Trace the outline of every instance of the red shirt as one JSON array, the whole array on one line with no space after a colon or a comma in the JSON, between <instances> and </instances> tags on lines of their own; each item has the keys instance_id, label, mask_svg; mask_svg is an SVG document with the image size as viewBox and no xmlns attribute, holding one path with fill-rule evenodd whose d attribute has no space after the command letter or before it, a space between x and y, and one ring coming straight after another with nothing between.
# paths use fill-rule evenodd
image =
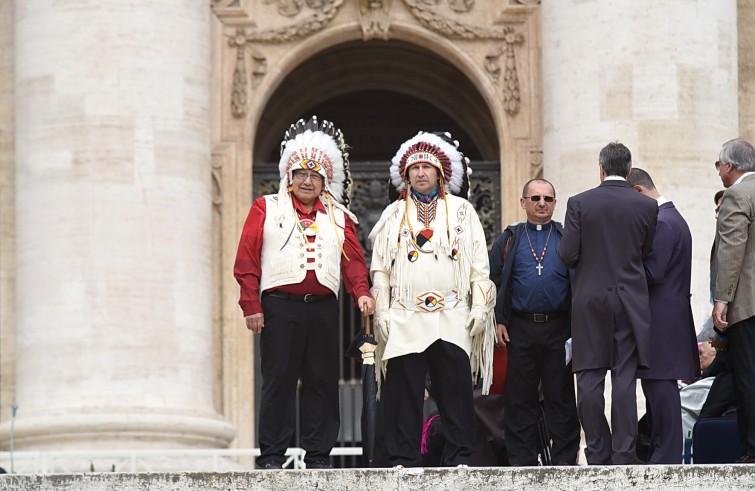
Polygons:
<instances>
[{"instance_id":1,"label":"red shirt","mask_svg":"<svg viewBox=\"0 0 755 491\"><path fill-rule=\"evenodd\" d=\"M244 225L237 253L234 269L234 275L240 285L241 293L239 303L245 317L262 312L260 298L261 254L266 213L266 201L264 197L255 199ZM341 274L346 291L355 299L370 295L366 263L363 252L356 235L355 224L346 216L345 221L343 250L345 254L341 256ZM318 282L315 271L308 270L302 283L281 286L271 289L299 295L307 294L324 295L333 292ZM298 200L292 195L294 207L300 219L315 220L318 211L325 214L326 210L319 198L315 201L312 211L308 212ZM315 237L307 237L310 243L314 243Z\"/></svg>"}]
</instances>

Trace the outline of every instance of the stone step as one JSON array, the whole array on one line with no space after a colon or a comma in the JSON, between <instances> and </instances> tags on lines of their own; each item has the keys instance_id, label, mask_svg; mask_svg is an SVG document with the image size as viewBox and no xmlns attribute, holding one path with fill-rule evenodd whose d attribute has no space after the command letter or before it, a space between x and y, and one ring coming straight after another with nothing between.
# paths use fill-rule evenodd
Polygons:
<instances>
[{"instance_id":1,"label":"stone step","mask_svg":"<svg viewBox=\"0 0 755 491\"><path fill-rule=\"evenodd\" d=\"M571 490L585 491L624 490L631 489L644 491L663 490L705 491L718 489L750 491L755 484L755 465L681 465L677 466L631 466L484 468L350 469L261 471L218 473L104 473L25 475L0 475L0 490L71 491L228 491L232 490L301 491L319 489L334 491L382 491L395 490L440 491Z\"/></svg>"}]
</instances>

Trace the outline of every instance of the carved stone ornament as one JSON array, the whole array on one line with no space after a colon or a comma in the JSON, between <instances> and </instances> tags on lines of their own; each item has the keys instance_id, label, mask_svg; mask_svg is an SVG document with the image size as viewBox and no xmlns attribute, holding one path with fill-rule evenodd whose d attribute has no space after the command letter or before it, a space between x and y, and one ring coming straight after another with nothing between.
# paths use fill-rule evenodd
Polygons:
<instances>
[{"instance_id":1,"label":"carved stone ornament","mask_svg":"<svg viewBox=\"0 0 755 491\"><path fill-rule=\"evenodd\" d=\"M460 13L469 12L474 6L475 0L448 0L449 6L454 12Z\"/></svg>"},{"instance_id":2,"label":"carved stone ornament","mask_svg":"<svg viewBox=\"0 0 755 491\"><path fill-rule=\"evenodd\" d=\"M543 167L543 150L530 150L530 174L531 178L536 179L542 179L544 174Z\"/></svg>"},{"instance_id":3,"label":"carved stone ornament","mask_svg":"<svg viewBox=\"0 0 755 491\"><path fill-rule=\"evenodd\" d=\"M211 160L212 192L212 204L219 212L222 204L223 191L222 179L223 155L213 154Z\"/></svg>"},{"instance_id":4,"label":"carved stone ornament","mask_svg":"<svg viewBox=\"0 0 755 491\"><path fill-rule=\"evenodd\" d=\"M390 16L390 9L393 0L359 0L360 12L360 23L362 30L362 35L364 42L373 39L389 40Z\"/></svg>"},{"instance_id":5,"label":"carved stone ornament","mask_svg":"<svg viewBox=\"0 0 755 491\"><path fill-rule=\"evenodd\" d=\"M512 5L513 4L522 5L539 5L541 4L541 0L511 0Z\"/></svg>"},{"instance_id":6,"label":"carved stone ornament","mask_svg":"<svg viewBox=\"0 0 755 491\"><path fill-rule=\"evenodd\" d=\"M343 4L345 0L323 0L319 2L310 1L307 6L314 12L301 19L289 25L278 28L267 30L256 30L248 31L246 35L247 42L253 42L279 44L299 40L307 37L324 29L334 18ZM309 7L310 3L316 7Z\"/></svg>"},{"instance_id":7,"label":"carved stone ornament","mask_svg":"<svg viewBox=\"0 0 755 491\"><path fill-rule=\"evenodd\" d=\"M267 73L267 58L263 54L253 48L251 51L251 56L253 63L252 74L255 80L256 81Z\"/></svg>"},{"instance_id":8,"label":"carved stone ornament","mask_svg":"<svg viewBox=\"0 0 755 491\"><path fill-rule=\"evenodd\" d=\"M311 9L321 9L328 0L304 0L264 0L265 5L276 4L278 13L283 16L292 17L300 13L304 4Z\"/></svg>"},{"instance_id":9,"label":"carved stone ornament","mask_svg":"<svg viewBox=\"0 0 755 491\"><path fill-rule=\"evenodd\" d=\"M236 55L236 62L233 75L231 102L231 108L232 114L236 117L241 117L245 115L247 106L247 74L245 60L245 46L246 42L243 33L243 29L238 28L234 37L228 39L228 44L237 49Z\"/></svg>"},{"instance_id":10,"label":"carved stone ornament","mask_svg":"<svg viewBox=\"0 0 755 491\"><path fill-rule=\"evenodd\" d=\"M486 70L497 84L501 84L501 74L500 57L504 55L503 86L502 93L505 111L511 116L517 114L520 108L521 100L514 46L524 42L523 34L516 32L512 26L495 27L491 28L470 25L443 16L434 10L427 0L404 0L405 5L418 22L425 27L447 37L471 40L476 39L493 39L502 41L503 45L485 57L483 64ZM454 2L458 6L463 5L472 8L474 4L473 0L467 1Z\"/></svg>"},{"instance_id":11,"label":"carved stone ornament","mask_svg":"<svg viewBox=\"0 0 755 491\"><path fill-rule=\"evenodd\" d=\"M307 15L286 26L267 30L250 29L238 28L235 34L228 37L228 45L237 50L236 65L234 71L231 100L231 110L234 117L241 118L246 115L248 102L248 80L245 60L247 48L251 50L254 66L252 74L258 78L265 75L267 68L267 61L264 55L252 49L249 45L254 43L279 44L300 40L323 30L335 17L344 3L344 0L265 0L266 5L275 3L278 9L278 13L285 16L297 16L302 10L304 6L313 11ZM215 7L224 6L236 2L229 0L213 0Z\"/></svg>"},{"instance_id":12,"label":"carved stone ornament","mask_svg":"<svg viewBox=\"0 0 755 491\"><path fill-rule=\"evenodd\" d=\"M463 39L501 39L503 35L500 28L487 28L471 25L447 18L435 11L434 7L428 4L428 0L404 0L404 3L409 11L420 24L426 28L452 38ZM439 2L431 2L436 6Z\"/></svg>"},{"instance_id":13,"label":"carved stone ornament","mask_svg":"<svg viewBox=\"0 0 755 491\"><path fill-rule=\"evenodd\" d=\"M212 0L212 4L213 8L226 8L237 7L239 4L239 0Z\"/></svg>"},{"instance_id":14,"label":"carved stone ornament","mask_svg":"<svg viewBox=\"0 0 755 491\"><path fill-rule=\"evenodd\" d=\"M303 4L303 0L264 0L265 5L269 5L275 3L277 6L277 10L280 15L291 17L297 15L301 10Z\"/></svg>"},{"instance_id":15,"label":"carved stone ornament","mask_svg":"<svg viewBox=\"0 0 755 491\"><path fill-rule=\"evenodd\" d=\"M512 116L518 113L521 101L518 76L515 56L514 45L521 44L524 40L523 35L514 31L512 27L504 27L505 36L503 39L503 45L499 47L493 52L486 55L484 65L486 70L496 83L500 83L501 75L500 57L504 55L503 97L504 101L504 108L507 113Z\"/></svg>"}]
</instances>

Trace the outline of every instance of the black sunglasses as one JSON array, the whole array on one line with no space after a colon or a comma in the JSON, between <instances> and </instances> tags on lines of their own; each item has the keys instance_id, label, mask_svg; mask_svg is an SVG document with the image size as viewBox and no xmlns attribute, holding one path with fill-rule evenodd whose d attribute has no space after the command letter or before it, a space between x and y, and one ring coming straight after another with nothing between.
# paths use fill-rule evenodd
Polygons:
<instances>
[{"instance_id":1,"label":"black sunglasses","mask_svg":"<svg viewBox=\"0 0 755 491\"><path fill-rule=\"evenodd\" d=\"M531 195L533 196L525 196L522 198L529 199L533 202L538 202L542 199L544 199L546 203L550 203L554 201L556 199L552 196Z\"/></svg>"}]
</instances>

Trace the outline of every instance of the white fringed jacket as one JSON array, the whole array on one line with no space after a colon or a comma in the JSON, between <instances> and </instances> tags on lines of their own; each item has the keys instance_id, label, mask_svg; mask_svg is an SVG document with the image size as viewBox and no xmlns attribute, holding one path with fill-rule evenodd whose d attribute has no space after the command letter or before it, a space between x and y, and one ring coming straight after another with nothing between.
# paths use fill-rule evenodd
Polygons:
<instances>
[{"instance_id":1,"label":"white fringed jacket","mask_svg":"<svg viewBox=\"0 0 755 491\"><path fill-rule=\"evenodd\" d=\"M377 358L383 375L389 359L412 353L419 353L439 339L455 344L463 349L470 357L472 376L482 375L484 394L492 382L492 355L495 339L495 318L493 312L496 294L494 285L489 279L489 261L484 232L477 213L467 200L448 194L444 199L439 197L435 219L430 225L434 230L432 241L433 252L420 252L411 239L412 232L416 238L423 226L417 219L417 207L412 199L396 201L387 207L370 234L373 246L372 264L370 269L373 282L373 297L377 302L376 323L388 308L388 339L379 339ZM471 336L467 325L475 314L482 319L484 327L477 336ZM405 215L410 222L412 231L402 219Z\"/></svg>"}]
</instances>

